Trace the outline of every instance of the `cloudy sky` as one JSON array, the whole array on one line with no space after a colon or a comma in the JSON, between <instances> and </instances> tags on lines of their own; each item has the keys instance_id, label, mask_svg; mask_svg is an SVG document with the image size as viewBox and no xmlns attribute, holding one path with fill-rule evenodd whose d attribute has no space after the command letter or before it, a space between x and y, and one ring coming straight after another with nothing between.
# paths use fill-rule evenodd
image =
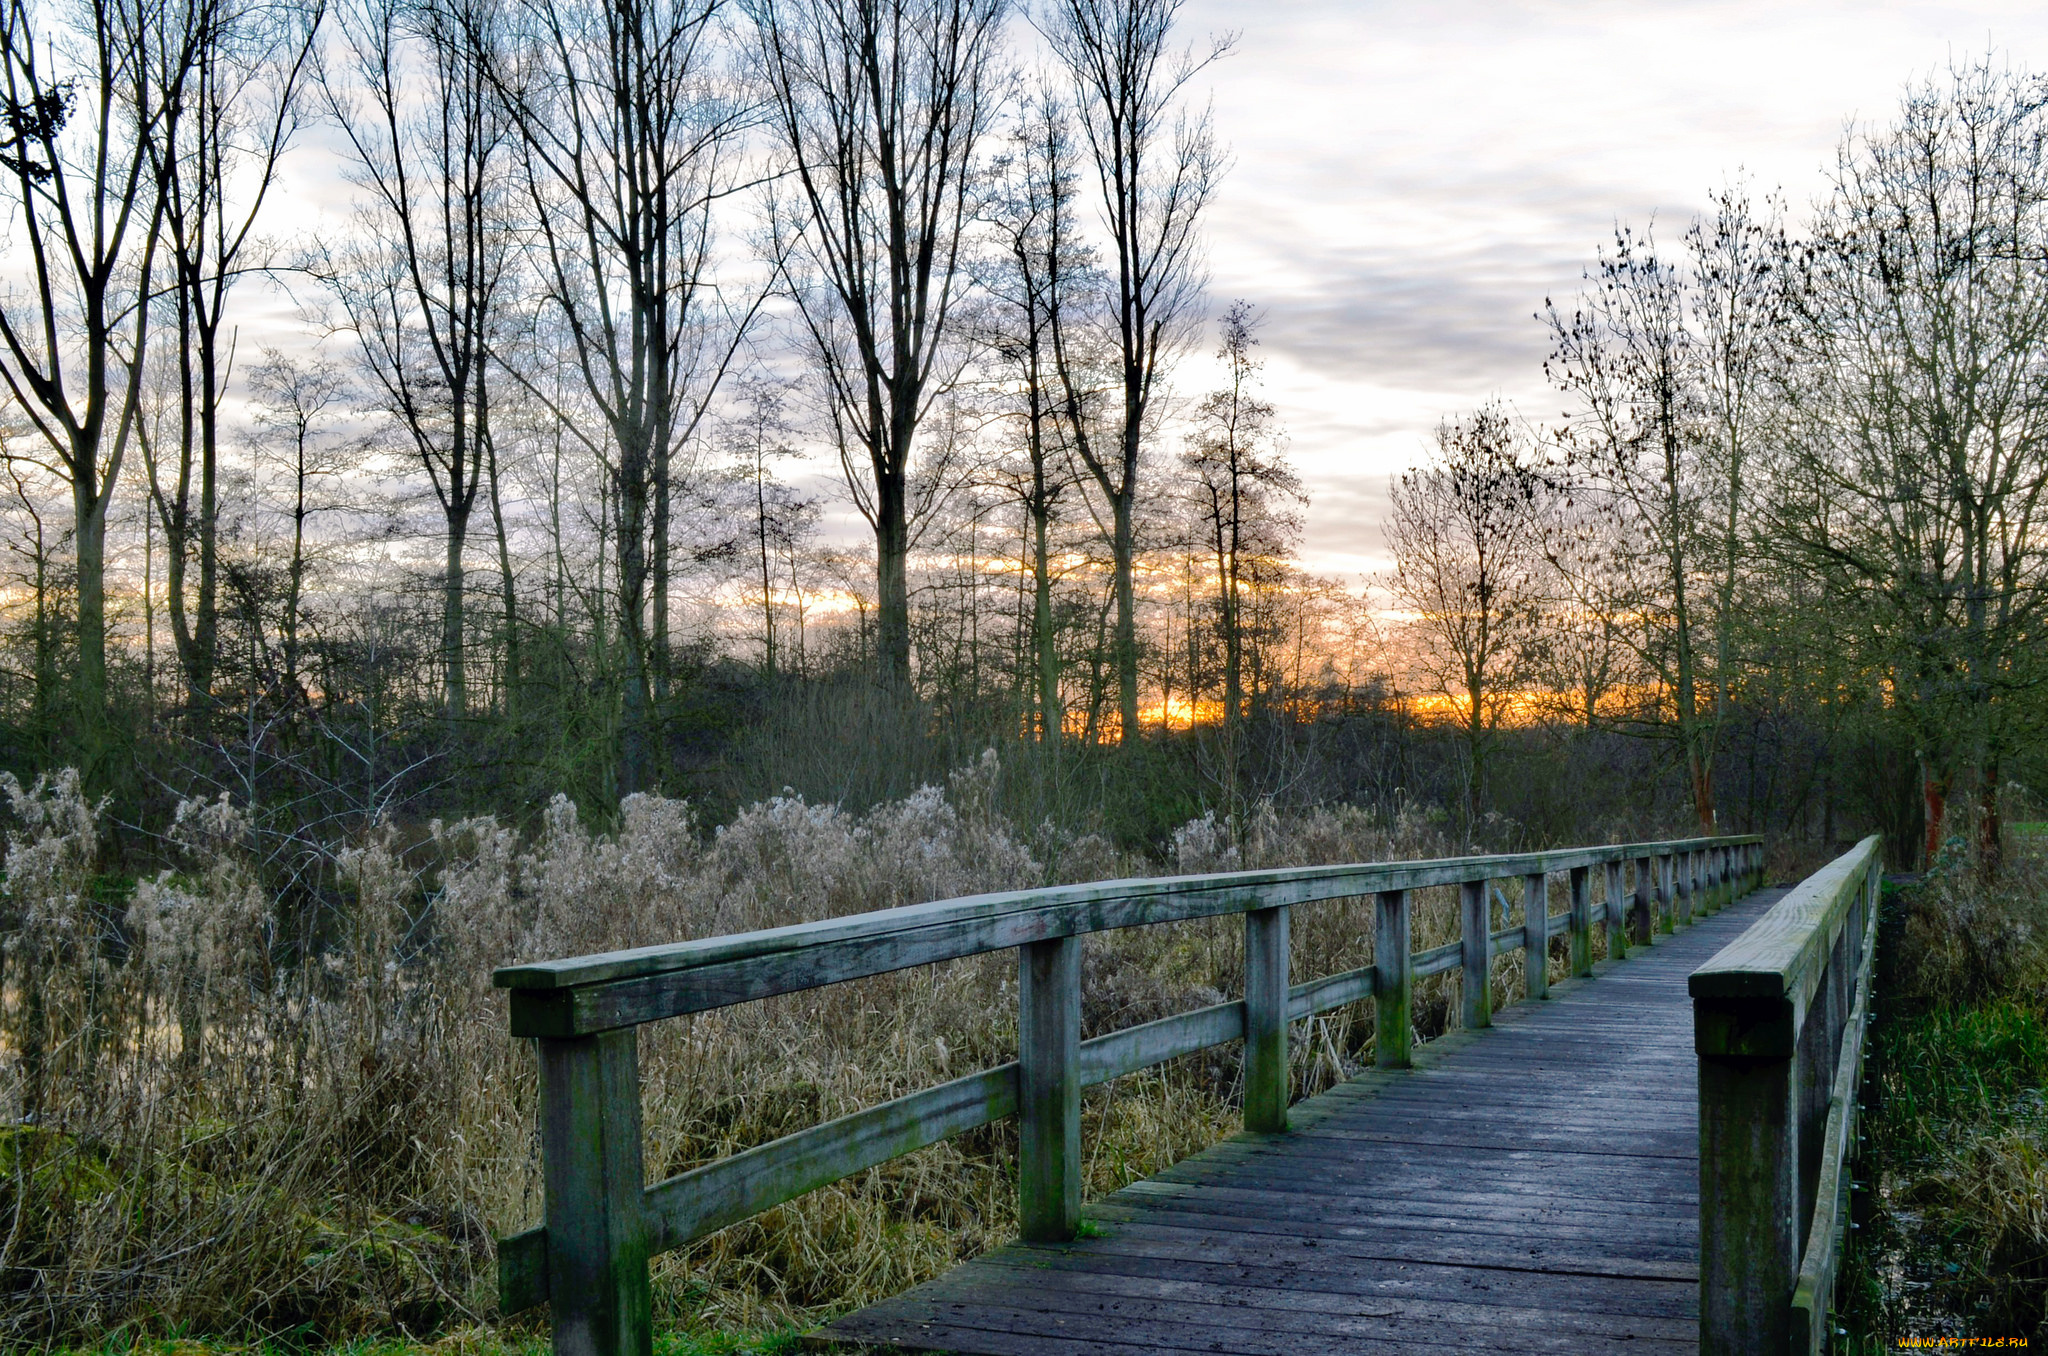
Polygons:
<instances>
[{"instance_id":1,"label":"cloudy sky","mask_svg":"<svg viewBox=\"0 0 2048 1356\"><path fill-rule=\"evenodd\" d=\"M1380 522L1388 474L1420 458L1435 421L1500 394L1531 418L1552 418L1562 406L1543 384L1544 328L1533 318L1547 295L1566 296L1615 221L1656 222L1675 241L1710 189L1744 169L1760 188L1782 187L1796 209L1816 198L1846 124L1887 119L1907 81L1995 47L2016 65L2048 70L2048 8L2038 4L1708 3L1685 0L1433 0L1425 4L1351 0L1190 0L1183 14L1189 33L1239 29L1239 48L1214 71L1216 123L1236 156L1210 225L1212 288L1217 308L1242 295L1267 310L1268 389L1291 432L1293 453L1312 490L1306 547L1312 569L1351 577L1381 566ZM1201 366L1190 363L1181 385L1200 385Z\"/></svg>"}]
</instances>

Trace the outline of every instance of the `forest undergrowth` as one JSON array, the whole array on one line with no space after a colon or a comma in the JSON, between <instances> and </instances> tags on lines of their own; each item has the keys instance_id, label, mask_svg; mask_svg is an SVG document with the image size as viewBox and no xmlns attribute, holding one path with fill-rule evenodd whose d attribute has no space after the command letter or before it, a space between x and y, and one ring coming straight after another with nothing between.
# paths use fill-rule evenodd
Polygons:
<instances>
[{"instance_id":1,"label":"forest undergrowth","mask_svg":"<svg viewBox=\"0 0 2048 1356\"><path fill-rule=\"evenodd\" d=\"M1438 816L1403 816L1389 825L1345 806L1286 816L1254 809L1237 839L1212 815L1184 824L1159 862L1088 835L1011 824L996 807L1001 768L991 753L948 779L858 815L789 794L752 805L709 833L684 801L628 797L615 834L595 833L557 796L528 835L486 817L382 829L333 853L332 891L274 891L277 852L227 800L184 802L171 832L179 864L138 880L106 869L100 814L70 773L5 787L13 815L5 869L4 1118L0 1148L0 1341L42 1345L178 1338L319 1345L369 1338L425 1339L497 1323L493 1240L534 1223L541 1212L534 1053L507 1035L506 1004L489 979L498 964L718 934L1021 885L1258 866L1422 857L1523 846L1503 821L1495 843L1451 843ZM649 1181L1014 1056L1015 957L998 953L660 1023L641 1032ZM667 1255L656 1264L657 1320L672 1334L787 1330L914 1284L1014 1234L1014 1130L999 1124L858 1175ZM1239 1056L1224 1048L1090 1090L1084 1108L1087 1194L1111 1192L1236 1130ZM1085 1036L1215 1002L1241 986L1241 930L1223 919L1091 937L1083 982ZM1314 1092L1370 1061L1372 1015L1367 1004L1295 1026L1296 1091ZM1295 980L1370 961L1369 901L1337 901L1296 911ZM1417 1030L1426 1039L1453 1021L1455 976L1439 976L1417 991ZM1451 893L1429 891L1416 908L1417 948L1455 935ZM1496 977L1502 1002L1521 985L1511 964ZM515 1343L527 1318L496 1329Z\"/></svg>"},{"instance_id":2,"label":"forest undergrowth","mask_svg":"<svg viewBox=\"0 0 2048 1356\"><path fill-rule=\"evenodd\" d=\"M2012 860L1994 882L1969 869L1963 842L1953 839L1921 880L1886 888L1858 1179L1864 1182L1838 1300L1852 1351L1889 1354L1904 1338L2024 1338L2039 1346L2048 1341L2048 824L2017 826Z\"/></svg>"}]
</instances>

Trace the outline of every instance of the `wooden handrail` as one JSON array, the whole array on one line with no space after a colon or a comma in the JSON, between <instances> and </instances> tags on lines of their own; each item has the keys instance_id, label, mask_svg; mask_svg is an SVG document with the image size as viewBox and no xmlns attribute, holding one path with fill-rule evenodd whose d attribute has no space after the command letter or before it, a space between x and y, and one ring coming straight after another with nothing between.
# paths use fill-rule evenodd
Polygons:
<instances>
[{"instance_id":1,"label":"wooden handrail","mask_svg":"<svg viewBox=\"0 0 2048 1356\"><path fill-rule=\"evenodd\" d=\"M1825 1351L1830 1301L1846 1216L1847 1167L1870 1003L1882 858L1881 839L1873 835L1796 886L1760 920L1689 977L1699 1068L1701 1267L1700 1349L1704 1356L1775 1356Z\"/></svg>"},{"instance_id":2,"label":"wooden handrail","mask_svg":"<svg viewBox=\"0 0 2048 1356\"><path fill-rule=\"evenodd\" d=\"M1755 844L1760 838L1751 836L1597 847L1538 853L1111 881L973 896L708 939L499 968L492 977L495 986L512 990L512 1029L514 1036L559 1037L588 1034L1059 937L1406 889L1466 883L1481 869L1496 879L1682 854L1714 845Z\"/></svg>"},{"instance_id":3,"label":"wooden handrail","mask_svg":"<svg viewBox=\"0 0 2048 1356\"><path fill-rule=\"evenodd\" d=\"M1080 1089L1232 1040L1245 1041L1244 1114L1247 1130L1284 1131L1290 1090L1287 1024L1357 1001L1375 1001L1378 1065L1408 1067L1413 983L1462 966L1468 1027L1491 1022L1491 961L1505 945L1523 948L1530 998L1544 997L1549 939L1569 935L1572 974L1591 973L1591 928L1604 925L1613 956L1673 925L1674 879L1703 910L1733 901L1761 878L1761 837L1751 835L1522 854L1106 882L974 896L750 933L499 969L493 982L511 990L511 1034L538 1041L546 1223L499 1242L500 1309L507 1314L552 1301L555 1351L576 1356L644 1356L649 1348L648 1259L849 1175L997 1120L1019 1119L1019 1227L1027 1240L1071 1239L1080 1221ZM650 1021L1008 947L1019 950L1019 1060L898 1098L648 1185L642 1181L636 1027ZM1080 1041L1080 949L1088 932L1236 913L1246 917L1246 990L1243 998ZM1375 963L1289 986L1289 909L1297 903L1375 895ZM1412 952L1410 891L1439 884L1463 887L1464 929L1458 942ZM1489 881L1520 878L1522 921L1499 931L1489 928ZM1548 878L1566 876L1569 909L1550 915ZM1607 906L1596 916L1588 884L1595 867L1605 871Z\"/></svg>"}]
</instances>

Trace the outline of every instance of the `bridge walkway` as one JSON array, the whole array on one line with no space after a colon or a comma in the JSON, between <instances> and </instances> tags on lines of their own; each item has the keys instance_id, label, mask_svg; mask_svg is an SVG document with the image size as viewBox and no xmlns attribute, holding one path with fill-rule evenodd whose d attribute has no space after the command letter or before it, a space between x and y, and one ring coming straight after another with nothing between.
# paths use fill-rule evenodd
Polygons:
<instances>
[{"instance_id":1,"label":"bridge walkway","mask_svg":"<svg viewBox=\"0 0 2048 1356\"><path fill-rule=\"evenodd\" d=\"M1087 1207L1085 1236L1068 1244L1010 1244L820 1330L822 1343L1014 1356L1162 1356L1166 1353L1224 1353L1233 1356L1419 1356L1434 1352L1696 1354L1699 1322L1698 1088L1687 977L1785 894L1765 888L1583 979L1552 983L1549 1000L1506 1006L1489 1029L1453 1033L1417 1049L1412 1071L1375 1071L1292 1107L1286 1134L1242 1134Z\"/></svg>"}]
</instances>

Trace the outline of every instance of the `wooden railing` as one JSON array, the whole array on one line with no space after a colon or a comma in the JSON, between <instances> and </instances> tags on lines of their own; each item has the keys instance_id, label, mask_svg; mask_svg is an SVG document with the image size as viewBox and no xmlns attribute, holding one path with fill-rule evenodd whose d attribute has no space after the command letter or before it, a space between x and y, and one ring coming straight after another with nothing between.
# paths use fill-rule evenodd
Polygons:
<instances>
[{"instance_id":1,"label":"wooden railing","mask_svg":"<svg viewBox=\"0 0 2048 1356\"><path fill-rule=\"evenodd\" d=\"M1881 840L1874 835L1803 882L1690 979L1699 1067L1701 1242L1701 1341L1702 1356L1777 1356L1826 1350L1830 1304L1847 1216L1848 1172L1871 990L1882 860Z\"/></svg>"},{"instance_id":2,"label":"wooden railing","mask_svg":"<svg viewBox=\"0 0 2048 1356\"><path fill-rule=\"evenodd\" d=\"M499 1242L500 1308L508 1314L551 1301L555 1351L583 1356L643 1356L649 1349L648 1259L844 1177L1010 1115L1019 1118L1019 1225L1027 1241L1071 1239L1080 1221L1081 1089L1234 1039L1244 1041L1244 1123L1250 1131L1283 1131L1290 1092L1287 1024L1357 1001L1375 1000L1377 1064L1405 1068L1410 1057L1412 983L1427 976L1462 969L1464 1025L1489 1025L1492 959L1505 946L1525 949L1528 996L1544 997L1550 937L1568 933L1572 974L1592 971L1592 871L1605 872L1601 917L1613 958L1747 891L1761 873L1761 840L1752 835L1512 855L1116 881L960 898L732 936L499 969L493 980L510 991L511 1033L538 1043L545 1224ZM649 1186L643 1180L636 1028L645 1023L834 983L1009 948L1019 949L1019 1059L764 1144ZM1245 916L1244 998L1081 1041L1081 944L1089 932L1233 914ZM1374 964L1290 987L1289 908L1300 903L1376 895ZM1461 939L1418 953L1411 952L1410 891L1447 884L1462 887ZM1498 930L1489 927L1494 880L1521 878L1523 921ZM1569 911L1548 915L1548 878L1567 877Z\"/></svg>"}]
</instances>

